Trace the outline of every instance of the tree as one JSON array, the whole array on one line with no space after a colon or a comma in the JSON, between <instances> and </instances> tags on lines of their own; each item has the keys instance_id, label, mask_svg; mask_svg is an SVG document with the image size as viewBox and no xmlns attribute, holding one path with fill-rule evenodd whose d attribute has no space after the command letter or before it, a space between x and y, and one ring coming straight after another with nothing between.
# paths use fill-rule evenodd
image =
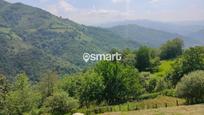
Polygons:
<instances>
[{"instance_id":1,"label":"tree","mask_svg":"<svg viewBox=\"0 0 204 115\"><path fill-rule=\"evenodd\" d=\"M150 53L150 49L148 47L144 46L143 46L139 48L137 52L136 59L136 63L135 67L140 71L146 71L150 69L151 65L150 58L151 60Z\"/></svg>"},{"instance_id":2,"label":"tree","mask_svg":"<svg viewBox=\"0 0 204 115\"><path fill-rule=\"evenodd\" d=\"M104 101L103 99L104 85L103 81L102 76L101 76L96 73L92 71L89 71L85 73L84 78L85 76L85 81L83 82L85 82L80 95L80 103L81 101L82 105L84 105L88 106L89 103L95 103L99 104L103 101Z\"/></svg>"},{"instance_id":3,"label":"tree","mask_svg":"<svg viewBox=\"0 0 204 115\"><path fill-rule=\"evenodd\" d=\"M133 66L133 68L136 62L134 61L136 61L135 58L136 54L132 51L129 49L125 49L122 53L122 58L121 62L125 65Z\"/></svg>"},{"instance_id":4,"label":"tree","mask_svg":"<svg viewBox=\"0 0 204 115\"><path fill-rule=\"evenodd\" d=\"M146 90L148 90L146 91L151 93L154 92L155 89L157 84L157 79L153 78L152 78L148 81L148 85Z\"/></svg>"},{"instance_id":5,"label":"tree","mask_svg":"<svg viewBox=\"0 0 204 115\"><path fill-rule=\"evenodd\" d=\"M160 60L157 53L158 52L157 49L149 48L145 46L141 46L136 53L135 60L135 67L140 71L147 71L154 72L158 70L158 67L160 63Z\"/></svg>"},{"instance_id":6,"label":"tree","mask_svg":"<svg viewBox=\"0 0 204 115\"><path fill-rule=\"evenodd\" d=\"M81 93L84 87L86 79L85 80L84 73L79 73L81 74L77 74L65 76L60 80L59 87L69 94L69 96L76 98L80 98Z\"/></svg>"},{"instance_id":7,"label":"tree","mask_svg":"<svg viewBox=\"0 0 204 115\"><path fill-rule=\"evenodd\" d=\"M3 114L5 105L6 103L6 96L10 89L10 83L9 85L8 81L5 76L0 74L0 114Z\"/></svg>"},{"instance_id":8,"label":"tree","mask_svg":"<svg viewBox=\"0 0 204 115\"><path fill-rule=\"evenodd\" d=\"M75 99L71 97L69 97L67 93L62 91L58 92L54 92L52 96L47 97L44 103L43 104L43 113L46 114L50 113L54 115L64 115L66 113L70 113L74 111L72 110L76 110L79 106L78 100Z\"/></svg>"},{"instance_id":9,"label":"tree","mask_svg":"<svg viewBox=\"0 0 204 115\"><path fill-rule=\"evenodd\" d=\"M33 108L37 108L38 104L37 106L40 97L38 97L38 93L37 93L34 91L33 91L28 79L29 78L25 75L27 74L22 74L18 75L15 83L13 84L12 89L13 90L9 91L6 97L5 112L7 114L14 114L14 115L18 114L20 115L24 113L30 113Z\"/></svg>"},{"instance_id":10,"label":"tree","mask_svg":"<svg viewBox=\"0 0 204 115\"><path fill-rule=\"evenodd\" d=\"M162 60L171 59L175 58L180 55L182 54L183 42L181 39L177 38L176 39L170 40L166 42L166 43L161 46L160 51L161 49L160 57Z\"/></svg>"},{"instance_id":11,"label":"tree","mask_svg":"<svg viewBox=\"0 0 204 115\"><path fill-rule=\"evenodd\" d=\"M108 62L105 61L98 63L95 69L95 70L99 75L103 77L104 87L105 85L104 94L103 92L104 98L109 104L114 104L127 101L128 99L132 99L137 97L142 91L142 87L139 81L139 78L138 71L132 67L128 66L125 66L117 62Z\"/></svg>"},{"instance_id":12,"label":"tree","mask_svg":"<svg viewBox=\"0 0 204 115\"><path fill-rule=\"evenodd\" d=\"M182 56L176 60L176 61L173 65L173 69L169 74L167 77L167 79L171 81L173 86L175 86L179 80L183 77L184 74L187 74L193 71L198 70L204 70L204 47L196 46L198 47L193 47L186 50Z\"/></svg>"},{"instance_id":13,"label":"tree","mask_svg":"<svg viewBox=\"0 0 204 115\"><path fill-rule=\"evenodd\" d=\"M43 76L39 83L39 89L41 93L43 95L43 99L44 98L51 96L53 94L54 90L56 87L56 85L58 81L58 75L54 72L49 72Z\"/></svg>"},{"instance_id":14,"label":"tree","mask_svg":"<svg viewBox=\"0 0 204 115\"><path fill-rule=\"evenodd\" d=\"M204 71L201 71L200 70L192 72L187 75L185 75L177 85L176 88L177 95L180 97L186 98L188 102L188 103L192 104L193 103L197 103L204 102Z\"/></svg>"}]
</instances>

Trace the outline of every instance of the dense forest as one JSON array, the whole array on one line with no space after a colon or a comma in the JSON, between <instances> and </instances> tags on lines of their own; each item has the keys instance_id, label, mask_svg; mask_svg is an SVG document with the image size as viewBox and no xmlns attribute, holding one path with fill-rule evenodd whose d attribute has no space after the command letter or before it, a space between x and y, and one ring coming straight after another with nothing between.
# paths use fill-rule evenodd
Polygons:
<instances>
[{"instance_id":1,"label":"dense forest","mask_svg":"<svg viewBox=\"0 0 204 115\"><path fill-rule=\"evenodd\" d=\"M0 114L4 115L6 114L10 115L29 114L35 115L42 114L54 114L52 115L70 114L76 112L85 112L88 108L95 107L111 106L134 101L138 101L154 98L160 95L164 95L172 97L184 98L187 104L201 103L204 102L204 86L203 88L204 80L204 47L200 46L192 47L187 49L183 49L183 41L177 38L168 41L159 48L151 48L146 46L142 46L138 49L134 50L127 49L123 50L114 49L109 52L120 52L123 56L121 61L102 61L81 72L70 75L59 76L53 71L46 71L38 82L30 81L28 76L25 73L17 74L14 81L9 81L4 75L0 75L0 88L1 92L0 97Z\"/></svg>"}]
</instances>

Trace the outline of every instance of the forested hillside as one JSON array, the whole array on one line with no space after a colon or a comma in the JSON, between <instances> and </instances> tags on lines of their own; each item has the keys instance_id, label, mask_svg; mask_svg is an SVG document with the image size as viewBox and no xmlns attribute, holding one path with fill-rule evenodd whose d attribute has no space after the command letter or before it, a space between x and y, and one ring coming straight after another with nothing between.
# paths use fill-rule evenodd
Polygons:
<instances>
[{"instance_id":1,"label":"forested hillside","mask_svg":"<svg viewBox=\"0 0 204 115\"><path fill-rule=\"evenodd\" d=\"M6 75L11 76L23 71L27 73L31 78L35 79L41 75L45 71L50 70L54 70L61 74L66 74L75 72L81 70L85 65L82 59L83 52L98 52L106 52L113 48L118 48L122 49L127 47L131 48L135 48L139 46L138 43L130 40L126 40L123 38L107 30L99 28L91 27L80 25L68 19L64 19L55 16L47 12L40 9L29 6L24 5L20 3L11 4L0 0L0 54L0 72Z\"/></svg>"},{"instance_id":2,"label":"forested hillside","mask_svg":"<svg viewBox=\"0 0 204 115\"><path fill-rule=\"evenodd\" d=\"M115 60L111 61L102 61L98 62L93 66L82 71L71 75L58 75L55 71L45 72L38 82L33 82L26 73L22 73L15 76L15 81L9 81L5 75L0 74L0 114L30 114L34 114L39 115L43 114L60 115L72 114L76 112L80 112L89 115L107 112L142 110L147 109L174 106L179 106L185 104L195 104L204 102L204 54L204 47L200 46L192 47L187 49L183 49L183 41L177 38L177 39L170 40L165 43L159 48L153 48L145 46L142 46L138 49L115 50L123 55L122 60L118 61Z\"/></svg>"},{"instance_id":3,"label":"forested hillside","mask_svg":"<svg viewBox=\"0 0 204 115\"><path fill-rule=\"evenodd\" d=\"M140 43L145 44L149 46L158 47L162 44L166 42L166 41L180 36L181 35L175 34L174 34L163 31L156 30L143 27L133 24L127 24L129 25L125 25L115 26L108 29L110 30L114 33L119 35L130 40L135 41Z\"/></svg>"}]
</instances>

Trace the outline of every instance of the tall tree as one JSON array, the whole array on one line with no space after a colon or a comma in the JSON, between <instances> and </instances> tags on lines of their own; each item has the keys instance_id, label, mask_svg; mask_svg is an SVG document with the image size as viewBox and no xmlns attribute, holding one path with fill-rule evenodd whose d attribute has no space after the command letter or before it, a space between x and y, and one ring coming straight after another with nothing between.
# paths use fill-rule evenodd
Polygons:
<instances>
[{"instance_id":1,"label":"tall tree","mask_svg":"<svg viewBox=\"0 0 204 115\"><path fill-rule=\"evenodd\" d=\"M80 100L82 105L90 106L88 105L91 103L95 103L99 104L103 101L104 101L103 93L104 91L104 86L105 88L102 76L98 75L96 72L92 71L89 71L83 74L85 75L83 77L85 78L84 83L80 96Z\"/></svg>"},{"instance_id":2,"label":"tall tree","mask_svg":"<svg viewBox=\"0 0 204 115\"><path fill-rule=\"evenodd\" d=\"M54 72L49 72L43 76L39 83L40 92L42 93L44 99L45 98L51 96L53 94L54 90L56 87L56 85L58 81L58 75Z\"/></svg>"},{"instance_id":3,"label":"tall tree","mask_svg":"<svg viewBox=\"0 0 204 115\"><path fill-rule=\"evenodd\" d=\"M163 60L167 59L171 59L175 58L180 55L182 54L183 46L183 41L181 39L177 38L176 39L170 40L166 42L166 43L161 46L160 50L161 50L160 54L160 58Z\"/></svg>"},{"instance_id":4,"label":"tall tree","mask_svg":"<svg viewBox=\"0 0 204 115\"><path fill-rule=\"evenodd\" d=\"M6 96L9 91L9 87L10 89L9 85L10 85L7 80L5 76L0 74L0 114L3 114L4 110L4 107L6 103Z\"/></svg>"},{"instance_id":5,"label":"tall tree","mask_svg":"<svg viewBox=\"0 0 204 115\"><path fill-rule=\"evenodd\" d=\"M103 94L106 101L110 104L114 104L126 101L129 99L135 98L141 93L142 89L142 87L139 81L139 77L138 72L135 68L129 66L125 66L117 62L108 62L104 61L97 64L97 66L95 70L99 75L103 77L104 86L105 86L104 92Z\"/></svg>"},{"instance_id":6,"label":"tall tree","mask_svg":"<svg viewBox=\"0 0 204 115\"><path fill-rule=\"evenodd\" d=\"M5 106L6 108L5 110L6 114L20 115L25 113L29 113L32 109L37 107L37 103L39 99L39 98L36 92L33 91L31 85L30 85L28 77L27 78L26 74L21 74L19 75L18 75L15 83L13 84L12 89L7 95L6 98L6 102Z\"/></svg>"},{"instance_id":7,"label":"tall tree","mask_svg":"<svg viewBox=\"0 0 204 115\"><path fill-rule=\"evenodd\" d=\"M136 63L135 67L140 71L146 71L150 69L151 65L150 58L151 60L150 53L150 49L148 47L144 46L143 46L139 48L136 55Z\"/></svg>"}]
</instances>

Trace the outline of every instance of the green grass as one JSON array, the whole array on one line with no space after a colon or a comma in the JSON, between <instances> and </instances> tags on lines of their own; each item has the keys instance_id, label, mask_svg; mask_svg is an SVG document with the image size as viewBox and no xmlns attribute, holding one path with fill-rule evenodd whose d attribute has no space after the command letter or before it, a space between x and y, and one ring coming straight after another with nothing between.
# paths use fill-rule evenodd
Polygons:
<instances>
[{"instance_id":1,"label":"green grass","mask_svg":"<svg viewBox=\"0 0 204 115\"><path fill-rule=\"evenodd\" d=\"M127 111L129 111L140 110L156 108L166 107L166 106L168 107L177 106L177 100L179 105L183 105L185 102L185 100L183 99L173 97L161 96L156 97L158 98L150 99L138 102L129 102L124 104L111 106L96 107L92 107L88 109L81 109L77 112L80 112L88 114L102 113L109 112Z\"/></svg>"},{"instance_id":2,"label":"green grass","mask_svg":"<svg viewBox=\"0 0 204 115\"><path fill-rule=\"evenodd\" d=\"M158 72L154 73L153 76L162 77L166 75L170 70L171 72L172 66L172 64L175 62L171 60L167 60L169 61L161 61L161 65L159 67Z\"/></svg>"},{"instance_id":3,"label":"green grass","mask_svg":"<svg viewBox=\"0 0 204 115\"><path fill-rule=\"evenodd\" d=\"M136 111L122 112L115 112L105 113L102 115L203 115L204 111L204 104L198 104L198 105L180 106L176 107L160 108L156 109L140 110Z\"/></svg>"}]
</instances>

